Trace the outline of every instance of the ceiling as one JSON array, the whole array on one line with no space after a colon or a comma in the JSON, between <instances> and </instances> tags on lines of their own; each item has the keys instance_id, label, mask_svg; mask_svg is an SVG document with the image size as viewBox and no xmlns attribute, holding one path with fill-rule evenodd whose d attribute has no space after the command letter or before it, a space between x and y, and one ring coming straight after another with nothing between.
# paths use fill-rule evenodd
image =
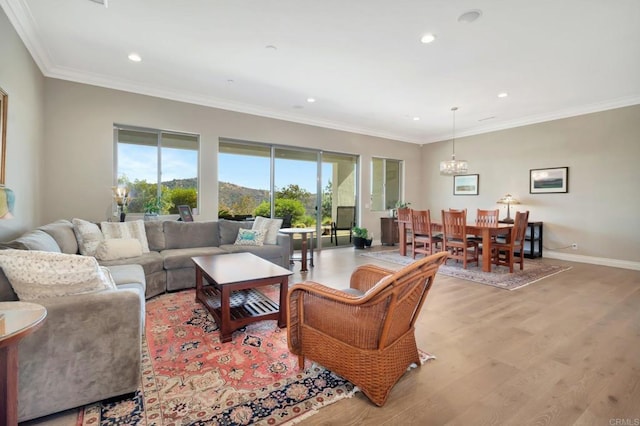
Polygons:
<instances>
[{"instance_id":1,"label":"ceiling","mask_svg":"<svg viewBox=\"0 0 640 426\"><path fill-rule=\"evenodd\" d=\"M636 0L321 0L108 0L108 7L89 0L0 0L2 7L45 76L231 110L416 143L428 143L452 137L452 107L457 105L456 136L464 136L640 103L640 1ZM481 10L481 16L473 23L458 22L459 15L471 10ZM424 44L419 39L428 31L436 35L434 43ZM136 63L127 58L134 51L143 59ZM508 97L498 98L500 92L508 92Z\"/></svg>"}]
</instances>

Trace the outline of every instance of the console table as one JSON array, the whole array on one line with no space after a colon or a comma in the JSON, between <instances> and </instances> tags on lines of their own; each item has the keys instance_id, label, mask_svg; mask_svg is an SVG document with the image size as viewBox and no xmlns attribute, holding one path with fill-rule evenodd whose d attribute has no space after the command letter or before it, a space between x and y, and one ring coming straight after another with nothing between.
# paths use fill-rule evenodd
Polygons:
<instances>
[{"instance_id":1,"label":"console table","mask_svg":"<svg viewBox=\"0 0 640 426\"><path fill-rule=\"evenodd\" d=\"M399 235L398 224L396 218L392 217L381 217L381 245L393 245L399 242Z\"/></svg>"}]
</instances>

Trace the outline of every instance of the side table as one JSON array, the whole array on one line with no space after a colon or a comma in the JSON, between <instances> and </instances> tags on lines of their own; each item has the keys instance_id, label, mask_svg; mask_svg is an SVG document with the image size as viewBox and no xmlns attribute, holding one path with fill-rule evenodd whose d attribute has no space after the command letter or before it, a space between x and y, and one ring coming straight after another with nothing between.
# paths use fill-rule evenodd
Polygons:
<instances>
[{"instance_id":1,"label":"side table","mask_svg":"<svg viewBox=\"0 0 640 426\"><path fill-rule=\"evenodd\" d=\"M293 236L296 234L301 234L301 258L299 259L301 262L301 272L307 272L307 260L310 260L310 266L314 268L313 249L313 235L317 228L282 228L278 231L281 233L287 234L291 236L291 254L292 252L291 260L298 260L293 258ZM309 240L310 242L310 259L308 259L308 252ZM311 234L311 238L307 237Z\"/></svg>"},{"instance_id":2,"label":"side table","mask_svg":"<svg viewBox=\"0 0 640 426\"><path fill-rule=\"evenodd\" d=\"M18 425L18 343L26 336L38 329L44 322L47 312L43 306L33 303L15 301L17 302L0 302L0 424L7 425Z\"/></svg>"}]
</instances>

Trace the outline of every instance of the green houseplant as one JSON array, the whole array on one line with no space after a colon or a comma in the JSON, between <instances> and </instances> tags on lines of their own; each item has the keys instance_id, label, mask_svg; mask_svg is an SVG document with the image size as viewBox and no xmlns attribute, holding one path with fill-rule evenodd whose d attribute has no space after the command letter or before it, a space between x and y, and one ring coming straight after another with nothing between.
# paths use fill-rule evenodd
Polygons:
<instances>
[{"instance_id":1,"label":"green houseplant","mask_svg":"<svg viewBox=\"0 0 640 426\"><path fill-rule=\"evenodd\" d=\"M366 242L368 238L368 232L367 228L357 227L357 226L352 228L353 238L353 244L356 249L364 249Z\"/></svg>"}]
</instances>

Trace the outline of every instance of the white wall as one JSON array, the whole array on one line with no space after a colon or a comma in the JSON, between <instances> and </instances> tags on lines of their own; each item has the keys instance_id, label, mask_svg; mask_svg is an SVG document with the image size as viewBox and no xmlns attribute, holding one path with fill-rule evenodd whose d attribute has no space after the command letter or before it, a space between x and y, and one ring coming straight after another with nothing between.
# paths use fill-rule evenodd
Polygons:
<instances>
[{"instance_id":1,"label":"white wall","mask_svg":"<svg viewBox=\"0 0 640 426\"><path fill-rule=\"evenodd\" d=\"M27 50L10 23L2 9L0 9L0 71L0 86L8 95L7 138L5 184L14 191L16 198L14 219L0 221L0 241L6 241L34 226L40 219L41 206L40 202L42 171L42 147L44 119L43 110L44 78Z\"/></svg>"},{"instance_id":2,"label":"white wall","mask_svg":"<svg viewBox=\"0 0 640 426\"><path fill-rule=\"evenodd\" d=\"M421 149L418 145L222 110L54 79L45 79L45 98L46 142L44 154L46 161L44 172L46 176L43 221L77 217L95 221L106 220L110 209L113 172L113 123L195 133L201 135L200 207L198 221L217 217L217 154L219 137L313 148L361 155L360 181L362 217L360 223L379 237L380 233L379 217L387 212L370 212L366 206L370 204L370 164L372 156L405 160L407 189L406 200L417 200L421 197L420 186Z\"/></svg>"},{"instance_id":3,"label":"white wall","mask_svg":"<svg viewBox=\"0 0 640 426\"><path fill-rule=\"evenodd\" d=\"M522 205L512 207L512 216L514 210L530 210L530 221L544 221L544 256L640 269L640 105L628 107L463 138L456 140L456 156L469 162L469 173L479 174L479 196L453 196L452 178L438 175L438 162L451 156L451 140L423 146L423 179L425 183L425 207L437 212L450 207L467 207L474 217L476 208L501 208L501 216L506 217L506 207L495 202L508 192L521 201ZM565 194L529 194L529 169L569 166L569 192ZM570 245L576 241L580 249L552 249Z\"/></svg>"}]
</instances>

